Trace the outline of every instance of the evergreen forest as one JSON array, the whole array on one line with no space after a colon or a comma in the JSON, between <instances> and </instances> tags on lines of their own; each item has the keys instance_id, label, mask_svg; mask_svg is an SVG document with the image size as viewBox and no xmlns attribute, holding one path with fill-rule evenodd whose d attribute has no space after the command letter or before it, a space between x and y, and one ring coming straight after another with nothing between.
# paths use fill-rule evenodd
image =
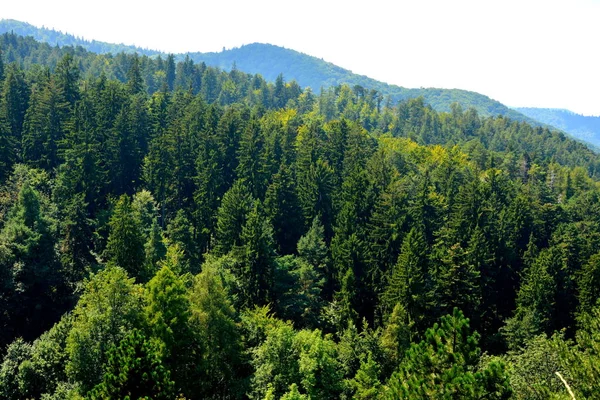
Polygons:
<instances>
[{"instance_id":1,"label":"evergreen forest","mask_svg":"<svg viewBox=\"0 0 600 400\"><path fill-rule=\"evenodd\" d=\"M54 47L7 32L0 41L0 399L589 399L600 399L600 175L600 156L562 133L499 116L483 116L454 102L447 113L434 110L422 97L395 102L372 88L342 84L314 92L280 75L272 82L234 68L228 72L186 59L123 53L98 55L77 47Z\"/></svg>"}]
</instances>

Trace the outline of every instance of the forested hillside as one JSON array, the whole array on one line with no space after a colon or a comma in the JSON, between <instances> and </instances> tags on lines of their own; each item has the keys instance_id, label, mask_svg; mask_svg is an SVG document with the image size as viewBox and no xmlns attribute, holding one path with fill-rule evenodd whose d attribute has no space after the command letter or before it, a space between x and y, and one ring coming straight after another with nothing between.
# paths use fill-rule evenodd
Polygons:
<instances>
[{"instance_id":1,"label":"forested hillside","mask_svg":"<svg viewBox=\"0 0 600 400\"><path fill-rule=\"evenodd\" d=\"M475 108L481 116L491 116L502 115L517 120L540 126L538 122L482 94L456 89L420 88L411 89L387 84L365 76L355 74L350 71L318 58L289 49L267 44L255 43L215 53L206 53L194 52L174 55L176 61L184 61L186 57L197 63L202 63L228 71L234 66L244 72L262 75L268 82L274 82L281 73L289 80L294 80L304 87L311 87L314 92L319 92L321 88L328 88L346 84L350 86L357 85L378 91L382 98L389 97L392 102L421 97L437 111L448 112L452 103L458 103L464 108ZM137 53L149 56L161 55L165 59L168 55L159 52L135 47L95 41L87 41L68 34L34 26L23 22L11 20L0 20L0 33L14 33L24 36L30 36L39 41L45 42L51 45L70 46L79 46L89 51L100 54Z\"/></svg>"},{"instance_id":2,"label":"forested hillside","mask_svg":"<svg viewBox=\"0 0 600 400\"><path fill-rule=\"evenodd\" d=\"M368 87L339 85L317 94L279 76L274 83L236 69L228 72L193 62L133 55L96 55L79 48L57 48L10 34L0 35L0 288L1 399L189 399L218 398L283 399L444 399L570 399L563 378L579 398L599 399L600 311L596 302L600 293L600 157L583 145L559 133L501 117L484 117L455 103L448 112L437 112L420 97L397 103L382 101L379 92Z\"/></svg>"},{"instance_id":3,"label":"forested hillside","mask_svg":"<svg viewBox=\"0 0 600 400\"><path fill-rule=\"evenodd\" d=\"M517 108L518 111L541 122L558 128L568 133L574 137L591 144L600 149L600 116L585 116L577 114L567 110L542 108Z\"/></svg>"}]
</instances>

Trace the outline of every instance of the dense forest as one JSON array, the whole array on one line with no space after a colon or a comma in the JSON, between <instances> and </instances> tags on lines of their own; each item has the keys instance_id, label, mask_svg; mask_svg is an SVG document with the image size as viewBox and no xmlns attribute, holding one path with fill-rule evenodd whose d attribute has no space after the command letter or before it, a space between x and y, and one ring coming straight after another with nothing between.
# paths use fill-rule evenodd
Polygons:
<instances>
[{"instance_id":1,"label":"dense forest","mask_svg":"<svg viewBox=\"0 0 600 400\"><path fill-rule=\"evenodd\" d=\"M189 399L218 398L281 399L546 399L599 398L600 310L597 300L600 293L600 156L562 134L502 117L483 117L454 103L449 112L437 112L420 97L395 104L370 87L341 85L314 93L279 75L274 82L235 69L227 72L188 60L177 63L172 56L151 58L134 54L98 55L76 48L51 47L10 33L0 36L0 340L0 399Z\"/></svg>"},{"instance_id":2,"label":"dense forest","mask_svg":"<svg viewBox=\"0 0 600 400\"><path fill-rule=\"evenodd\" d=\"M543 123L553 126L562 130L577 138L593 145L596 149L600 149L600 116L586 116L562 109L536 108L517 108L516 110Z\"/></svg>"}]
</instances>

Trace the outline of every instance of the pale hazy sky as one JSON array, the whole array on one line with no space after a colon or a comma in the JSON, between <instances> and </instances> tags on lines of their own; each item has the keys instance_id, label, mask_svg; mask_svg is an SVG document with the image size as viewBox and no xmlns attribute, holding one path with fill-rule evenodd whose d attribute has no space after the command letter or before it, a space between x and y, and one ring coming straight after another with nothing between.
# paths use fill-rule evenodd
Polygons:
<instances>
[{"instance_id":1,"label":"pale hazy sky","mask_svg":"<svg viewBox=\"0 0 600 400\"><path fill-rule=\"evenodd\" d=\"M587 115L600 115L600 0L463 0L363 1L311 0L297 1L273 0L188 1L74 0L4 1L0 8L0 18L11 18L55 29L89 39L128 44L169 52L216 51L255 42L271 43L307 53L372 78L407 87L459 88L479 92L510 106L566 108Z\"/></svg>"}]
</instances>

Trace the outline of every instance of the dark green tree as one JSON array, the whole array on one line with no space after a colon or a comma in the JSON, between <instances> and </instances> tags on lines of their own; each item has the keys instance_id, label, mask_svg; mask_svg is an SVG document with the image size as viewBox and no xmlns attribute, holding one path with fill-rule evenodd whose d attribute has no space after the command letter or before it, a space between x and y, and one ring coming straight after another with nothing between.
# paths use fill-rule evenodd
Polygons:
<instances>
[{"instance_id":1,"label":"dark green tree","mask_svg":"<svg viewBox=\"0 0 600 400\"><path fill-rule=\"evenodd\" d=\"M299 238L302 232L303 220L302 213L296 193L294 181L288 166L282 163L277 173L273 175L271 184L267 188L264 205L266 215L273 224L275 241L281 254L290 254L294 252Z\"/></svg>"},{"instance_id":2,"label":"dark green tree","mask_svg":"<svg viewBox=\"0 0 600 400\"><path fill-rule=\"evenodd\" d=\"M274 260L275 253L273 239L273 230L269 220L265 217L262 205L259 201L255 201L251 209L243 226L240 238L241 246L236 249L244 265L241 278L246 306L257 305L263 305L268 303L272 297Z\"/></svg>"},{"instance_id":3,"label":"dark green tree","mask_svg":"<svg viewBox=\"0 0 600 400\"><path fill-rule=\"evenodd\" d=\"M411 324L415 324L415 328L422 332L429 321L427 319L429 298L428 297L429 276L428 259L428 248L422 230L413 227L403 241L399 257L390 274L387 288L383 295L383 304L390 312L398 303L404 309Z\"/></svg>"},{"instance_id":4,"label":"dark green tree","mask_svg":"<svg viewBox=\"0 0 600 400\"><path fill-rule=\"evenodd\" d=\"M105 252L105 256L109 265L116 266L120 266L132 276L138 278L142 275L145 259L145 254L144 247L145 241L141 231L139 222L134 215L129 196L123 194L117 202L109 223L110 231Z\"/></svg>"},{"instance_id":5,"label":"dark green tree","mask_svg":"<svg viewBox=\"0 0 600 400\"><path fill-rule=\"evenodd\" d=\"M22 143L23 151L23 160L29 164L36 167L51 170L59 165L61 161L58 153L59 143L65 138L67 121L69 114L69 105L63 89L57 82L57 77L50 77L47 81L34 88L24 122Z\"/></svg>"},{"instance_id":6,"label":"dark green tree","mask_svg":"<svg viewBox=\"0 0 600 400\"><path fill-rule=\"evenodd\" d=\"M14 288L3 294L11 300L5 313L11 316L11 323L4 328L28 340L32 340L52 325L64 311L68 298L65 292L64 279L55 250L55 241L51 221L43 210L40 194L26 182L20 189L16 204L11 210L0 234L0 243L3 249L2 268L6 272L7 285L13 282Z\"/></svg>"},{"instance_id":7,"label":"dark green tree","mask_svg":"<svg viewBox=\"0 0 600 400\"><path fill-rule=\"evenodd\" d=\"M4 79L2 89L2 94L0 97L0 105L2 108L0 115L4 115L9 125L10 131L17 144L20 144L25 115L29 105L29 88L26 82L23 71L15 63L11 63L5 68Z\"/></svg>"},{"instance_id":8,"label":"dark green tree","mask_svg":"<svg viewBox=\"0 0 600 400\"><path fill-rule=\"evenodd\" d=\"M240 246L242 244L241 240L242 228L246 223L247 216L251 209L253 200L251 194L246 186L242 181L238 180L233 185L224 195L217 213L217 218L215 236L216 241L215 250L218 254L225 254L230 251L236 246Z\"/></svg>"},{"instance_id":9,"label":"dark green tree","mask_svg":"<svg viewBox=\"0 0 600 400\"><path fill-rule=\"evenodd\" d=\"M55 69L56 83L63 93L66 100L72 107L80 97L79 84L80 72L78 64L74 57L70 53L66 53L57 64Z\"/></svg>"}]
</instances>

